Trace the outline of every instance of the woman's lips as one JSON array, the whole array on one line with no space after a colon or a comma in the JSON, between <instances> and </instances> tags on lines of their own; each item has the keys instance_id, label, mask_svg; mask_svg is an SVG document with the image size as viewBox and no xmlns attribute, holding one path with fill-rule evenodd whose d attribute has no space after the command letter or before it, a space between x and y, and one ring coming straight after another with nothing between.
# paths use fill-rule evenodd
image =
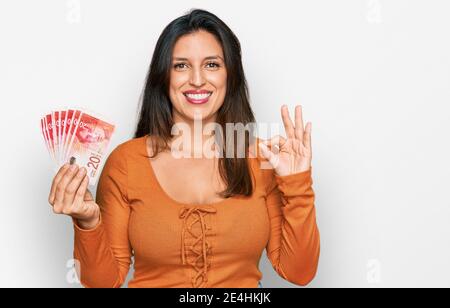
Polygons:
<instances>
[{"instance_id":1,"label":"woman's lips","mask_svg":"<svg viewBox=\"0 0 450 308\"><path fill-rule=\"evenodd\" d=\"M212 92L207 92L201 91L203 92L195 92L197 93L191 92L187 92L183 93L189 103L198 105L199 104L204 104L208 102L212 94Z\"/></svg>"}]
</instances>

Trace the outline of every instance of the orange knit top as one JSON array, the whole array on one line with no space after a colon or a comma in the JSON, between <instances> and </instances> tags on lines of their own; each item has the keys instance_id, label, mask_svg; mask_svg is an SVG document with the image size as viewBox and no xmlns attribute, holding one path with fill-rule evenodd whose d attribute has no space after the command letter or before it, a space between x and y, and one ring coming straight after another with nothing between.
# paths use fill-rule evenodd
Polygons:
<instances>
[{"instance_id":1,"label":"orange knit top","mask_svg":"<svg viewBox=\"0 0 450 308\"><path fill-rule=\"evenodd\" d=\"M312 187L311 170L286 176L278 176L273 169L261 168L261 163L268 162L261 157L248 157L255 189L251 197L238 196L225 199L217 203L196 205L182 204L168 196L158 182L147 154L146 136L130 140L118 146L107 159L99 181L96 198L101 210L100 223L93 230L83 230L75 223L74 255L81 284L86 287L119 287L123 285L134 258L134 276L127 286L158 288L176 287L181 288L203 287L255 288L263 276L258 267L264 248L275 271L284 279L298 285L306 285L314 278L317 268L320 249L319 233L316 222L314 201L315 197Z\"/></svg>"}]
</instances>

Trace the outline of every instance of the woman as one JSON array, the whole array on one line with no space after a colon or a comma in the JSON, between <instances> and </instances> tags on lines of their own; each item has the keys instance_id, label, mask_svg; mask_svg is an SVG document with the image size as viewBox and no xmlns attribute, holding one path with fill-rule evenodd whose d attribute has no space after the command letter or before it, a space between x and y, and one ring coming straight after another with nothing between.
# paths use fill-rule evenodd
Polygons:
<instances>
[{"instance_id":1,"label":"woman","mask_svg":"<svg viewBox=\"0 0 450 308\"><path fill-rule=\"evenodd\" d=\"M301 107L297 105L294 124L285 105L280 109L286 132L286 138L278 136L264 142L251 142L252 136L229 143L231 134L227 133L225 147L219 127L225 129L227 123L252 124L255 120L249 102L248 91L242 65L240 43L231 30L217 16L202 10L194 10L168 24L157 43L146 84L139 121L135 138L118 146L109 156L100 178L95 201L87 189L88 183L85 168L67 164L60 169L54 179L49 198L55 213L69 215L73 220L75 232L74 256L78 261L78 273L82 284L87 287L120 287L124 283L134 255L134 277L128 287L257 287L262 275L257 267L263 250L267 249L268 258L279 275L292 283L303 286L309 283L316 274L320 248L319 233L316 222L311 173L311 122L304 129ZM202 139L211 135L200 131L200 141L195 125L199 120L202 125L215 124L215 141L212 145ZM186 142L177 147L174 132L183 127L195 136L182 132ZM228 155L231 145L245 151L245 156ZM219 155L198 158L198 153L209 148Z\"/></svg>"}]
</instances>

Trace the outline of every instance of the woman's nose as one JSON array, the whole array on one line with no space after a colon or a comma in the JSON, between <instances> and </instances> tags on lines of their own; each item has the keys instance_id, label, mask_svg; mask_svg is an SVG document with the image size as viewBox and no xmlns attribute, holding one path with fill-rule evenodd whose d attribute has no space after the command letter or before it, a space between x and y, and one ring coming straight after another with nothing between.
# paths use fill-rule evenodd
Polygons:
<instances>
[{"instance_id":1,"label":"woman's nose","mask_svg":"<svg viewBox=\"0 0 450 308\"><path fill-rule=\"evenodd\" d=\"M190 83L195 86L198 87L202 86L205 82L205 77L204 79L203 73L201 69L193 69L191 72Z\"/></svg>"}]
</instances>

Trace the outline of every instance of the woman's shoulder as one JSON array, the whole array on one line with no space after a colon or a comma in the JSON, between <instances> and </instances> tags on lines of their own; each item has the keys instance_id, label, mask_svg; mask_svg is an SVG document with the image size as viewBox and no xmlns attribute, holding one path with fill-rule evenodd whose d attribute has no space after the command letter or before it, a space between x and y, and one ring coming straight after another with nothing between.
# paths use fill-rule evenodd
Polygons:
<instances>
[{"instance_id":1,"label":"woman's shoulder","mask_svg":"<svg viewBox=\"0 0 450 308\"><path fill-rule=\"evenodd\" d=\"M142 136L144 137L139 137L130 139L124 142L120 143L112 150L110 155L110 159L115 160L117 159L122 160L129 159L135 157L141 156L145 152L146 146L146 136Z\"/></svg>"},{"instance_id":2,"label":"woman's shoulder","mask_svg":"<svg viewBox=\"0 0 450 308\"><path fill-rule=\"evenodd\" d=\"M146 142L147 136L141 136L143 137L138 137L130 139L121 143L116 148L122 151L131 151L141 147Z\"/></svg>"}]
</instances>

